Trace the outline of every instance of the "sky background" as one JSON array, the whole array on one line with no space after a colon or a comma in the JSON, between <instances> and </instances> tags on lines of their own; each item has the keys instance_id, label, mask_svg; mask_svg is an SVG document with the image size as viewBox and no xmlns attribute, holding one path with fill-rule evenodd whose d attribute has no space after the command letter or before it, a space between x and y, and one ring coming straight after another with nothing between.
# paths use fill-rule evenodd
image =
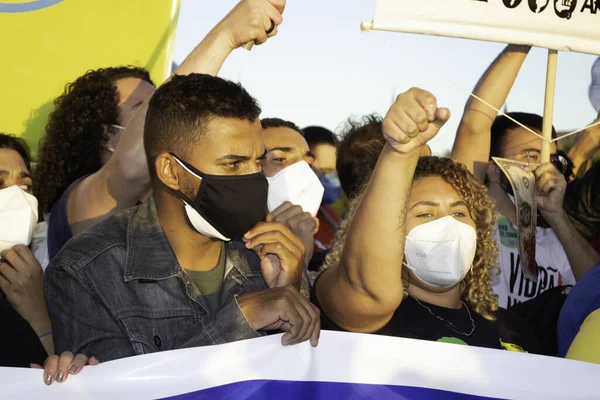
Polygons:
<instances>
[{"instance_id":1,"label":"sky background","mask_svg":"<svg viewBox=\"0 0 600 400\"><path fill-rule=\"evenodd\" d=\"M248 52L240 48L230 56L219 75L224 78L239 82L261 103L264 117L277 117L293 121L300 126L320 125L339 132L348 118L371 113L385 114L396 95L414 86L429 90L437 97L439 105L448 107L453 113L452 118L431 144L433 152L440 155L451 148L468 95L411 60L418 59L422 64L431 66L467 89L472 90L482 74L503 48L503 44L409 34L380 32L361 33L360 22L373 20L375 0L288 0L283 22L276 37ZM596 116L588 97L592 65L597 56L566 52L559 53L554 122L557 130L574 130L592 122ZM238 0L201 1L197 0L182 0L175 45L174 61L180 63L214 25L228 13ZM534 48L528 57L507 101L509 111L523 111L543 114L547 50ZM413 57L408 60L399 49Z\"/></svg>"}]
</instances>

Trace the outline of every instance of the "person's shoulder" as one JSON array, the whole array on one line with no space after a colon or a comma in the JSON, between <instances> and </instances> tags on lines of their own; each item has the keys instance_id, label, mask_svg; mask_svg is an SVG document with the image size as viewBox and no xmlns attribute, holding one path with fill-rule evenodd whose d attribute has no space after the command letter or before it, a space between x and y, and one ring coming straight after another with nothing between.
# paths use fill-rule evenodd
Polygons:
<instances>
[{"instance_id":1,"label":"person's shoulder","mask_svg":"<svg viewBox=\"0 0 600 400\"><path fill-rule=\"evenodd\" d=\"M114 215L107 218L92 227L87 231L75 236L70 239L51 262L48 268L48 272L58 268L75 272L80 272L87 267L94 264L98 260L104 256L117 251L126 251L128 227L131 218L135 213L138 207L135 207L123 210Z\"/></svg>"}]
</instances>

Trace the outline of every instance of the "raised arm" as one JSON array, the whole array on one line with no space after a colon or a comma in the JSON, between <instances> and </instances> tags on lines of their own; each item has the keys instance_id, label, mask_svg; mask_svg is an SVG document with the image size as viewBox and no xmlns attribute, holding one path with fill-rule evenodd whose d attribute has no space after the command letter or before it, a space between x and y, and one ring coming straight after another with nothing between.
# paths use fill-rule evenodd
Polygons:
<instances>
[{"instance_id":1,"label":"raised arm","mask_svg":"<svg viewBox=\"0 0 600 400\"><path fill-rule=\"evenodd\" d=\"M387 143L383 150L367 187L354 214L349 216L352 220L348 230L340 263L324 271L318 282L317 295L320 304L326 315L342 328L359 332L374 332L386 324L402 301L403 289L401 276L404 248L406 207L417 162L423 147L439 130L449 117L448 109L438 109L436 99L428 92L418 89L412 89L398 97L383 121L383 130Z\"/></svg>"},{"instance_id":2,"label":"raised arm","mask_svg":"<svg viewBox=\"0 0 600 400\"><path fill-rule=\"evenodd\" d=\"M138 110L129 122L112 157L99 171L81 181L71 194L67 205L68 219L73 235L86 230L111 214L128 207L135 205L149 185L150 179L143 143L144 122L148 106L149 98ZM248 42L262 43L277 33L276 27L268 36L266 32L271 28L271 20L277 27L282 21L282 15L285 5L285 0L242 0L204 39L188 56L174 74L183 75L194 73L217 74L226 59L233 50Z\"/></svg>"},{"instance_id":3,"label":"raised arm","mask_svg":"<svg viewBox=\"0 0 600 400\"><path fill-rule=\"evenodd\" d=\"M598 150L600 150L600 125L597 125L584 131L571 149L568 154L569 158L574 162L574 169L573 173L578 177L580 169L585 163L588 169L591 165L591 161ZM600 113L594 122L595 123L600 122Z\"/></svg>"},{"instance_id":4,"label":"raised arm","mask_svg":"<svg viewBox=\"0 0 600 400\"><path fill-rule=\"evenodd\" d=\"M491 127L497 115L496 111L474 98L470 97L466 104L464 113L459 126L452 152L452 159L465 164L480 182L484 181L490 153L490 147ZM514 83L520 69L531 47L512 45L508 45L505 49L495 60L480 79L475 88L473 93L498 109L503 106Z\"/></svg>"}]
</instances>

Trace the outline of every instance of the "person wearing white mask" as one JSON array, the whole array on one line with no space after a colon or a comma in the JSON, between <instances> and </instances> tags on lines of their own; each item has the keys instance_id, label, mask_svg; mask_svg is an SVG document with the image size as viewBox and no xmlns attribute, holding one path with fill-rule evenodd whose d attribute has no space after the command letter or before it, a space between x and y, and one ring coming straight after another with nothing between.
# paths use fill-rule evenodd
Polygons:
<instances>
[{"instance_id":1,"label":"person wearing white mask","mask_svg":"<svg viewBox=\"0 0 600 400\"><path fill-rule=\"evenodd\" d=\"M30 174L31 166L29 150L25 142L21 139L14 136L0 133L0 367L40 367L53 368L58 364L67 365L68 371L62 374L60 380L64 381L68 375L78 374L84 366L97 364L99 360L80 354L76 356L68 352L54 356L54 338L43 292L43 267L48 263L45 237L46 227L44 223L36 224L38 219L37 200L31 193L33 184Z\"/></svg>"},{"instance_id":2,"label":"person wearing white mask","mask_svg":"<svg viewBox=\"0 0 600 400\"><path fill-rule=\"evenodd\" d=\"M491 288L491 278L496 269L497 252L493 234L494 206L485 189L465 167L447 158L419 157L426 143L434 137L451 115L448 109L438 107L434 95L419 89L412 89L398 97L382 124L386 144L366 188L351 202L349 214L343 222L325 269L315 284L312 301L321 308L322 328L388 335L498 349L533 352L537 351L537 343L522 321L506 310L500 309Z\"/></svg>"},{"instance_id":3,"label":"person wearing white mask","mask_svg":"<svg viewBox=\"0 0 600 400\"><path fill-rule=\"evenodd\" d=\"M43 293L43 269L29 246L37 223L37 199L31 194L33 184L30 174L31 168L29 152L25 142L15 136L0 134L0 366L28 367L30 363L42 363L48 354L53 354L51 325Z\"/></svg>"},{"instance_id":4,"label":"person wearing white mask","mask_svg":"<svg viewBox=\"0 0 600 400\"><path fill-rule=\"evenodd\" d=\"M316 217L324 192L324 188L319 179L312 169L315 159L299 127L291 122L276 118L261 119L261 124L263 128L263 138L267 152L262 162L263 170L269 183L268 209L274 222L282 223L301 239L306 250L305 265L309 262L313 254L314 236L318 229L320 223Z\"/></svg>"}]
</instances>

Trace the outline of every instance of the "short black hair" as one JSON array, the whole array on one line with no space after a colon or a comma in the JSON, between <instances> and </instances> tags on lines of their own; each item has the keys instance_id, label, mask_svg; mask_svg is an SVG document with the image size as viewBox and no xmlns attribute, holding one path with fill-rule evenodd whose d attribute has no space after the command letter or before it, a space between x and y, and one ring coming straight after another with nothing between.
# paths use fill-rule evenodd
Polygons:
<instances>
[{"instance_id":1,"label":"short black hair","mask_svg":"<svg viewBox=\"0 0 600 400\"><path fill-rule=\"evenodd\" d=\"M29 172L31 173L31 158L29 149L27 143L23 139L11 134L0 133L0 149L8 149L16 151L22 158Z\"/></svg>"},{"instance_id":2,"label":"short black hair","mask_svg":"<svg viewBox=\"0 0 600 400\"><path fill-rule=\"evenodd\" d=\"M331 131L323 127L317 126L310 126L302 129L304 133L305 140L308 142L309 148L313 149L317 146L323 144L332 146L337 147L339 140L337 136Z\"/></svg>"},{"instance_id":3,"label":"short black hair","mask_svg":"<svg viewBox=\"0 0 600 400\"><path fill-rule=\"evenodd\" d=\"M261 112L258 102L239 84L220 78L209 75L195 73L185 76L174 76L166 83L157 89L150 100L145 122L144 135L144 146L150 170L151 177L156 177L154 163L157 156L164 151L172 152L182 157L187 157L191 148L202 140L208 124L215 118L230 118L251 121L256 121Z\"/></svg>"},{"instance_id":4,"label":"short black hair","mask_svg":"<svg viewBox=\"0 0 600 400\"><path fill-rule=\"evenodd\" d=\"M346 132L342 134L342 139L338 147L337 154L336 168L343 191L345 192L349 199L360 193L360 188L368 181L380 155L386 143L382 131L382 118L374 114L367 115L356 121L348 120Z\"/></svg>"},{"instance_id":5,"label":"short black hair","mask_svg":"<svg viewBox=\"0 0 600 400\"><path fill-rule=\"evenodd\" d=\"M505 136L508 131L520 127L516 123L512 121L504 115L499 115L492 124L491 131L490 157L502 157L501 150L504 144L504 140ZM543 124L543 118L539 115L530 113L518 112L513 112L506 114L510 117L524 125L534 130L541 132ZM557 133L553 126L552 129L552 137L556 139Z\"/></svg>"},{"instance_id":6,"label":"short black hair","mask_svg":"<svg viewBox=\"0 0 600 400\"><path fill-rule=\"evenodd\" d=\"M290 121L285 120L278 118L262 118L261 123L263 129L274 128L279 128L283 127L288 128L294 130L303 136L304 136L304 133L297 125Z\"/></svg>"}]
</instances>

